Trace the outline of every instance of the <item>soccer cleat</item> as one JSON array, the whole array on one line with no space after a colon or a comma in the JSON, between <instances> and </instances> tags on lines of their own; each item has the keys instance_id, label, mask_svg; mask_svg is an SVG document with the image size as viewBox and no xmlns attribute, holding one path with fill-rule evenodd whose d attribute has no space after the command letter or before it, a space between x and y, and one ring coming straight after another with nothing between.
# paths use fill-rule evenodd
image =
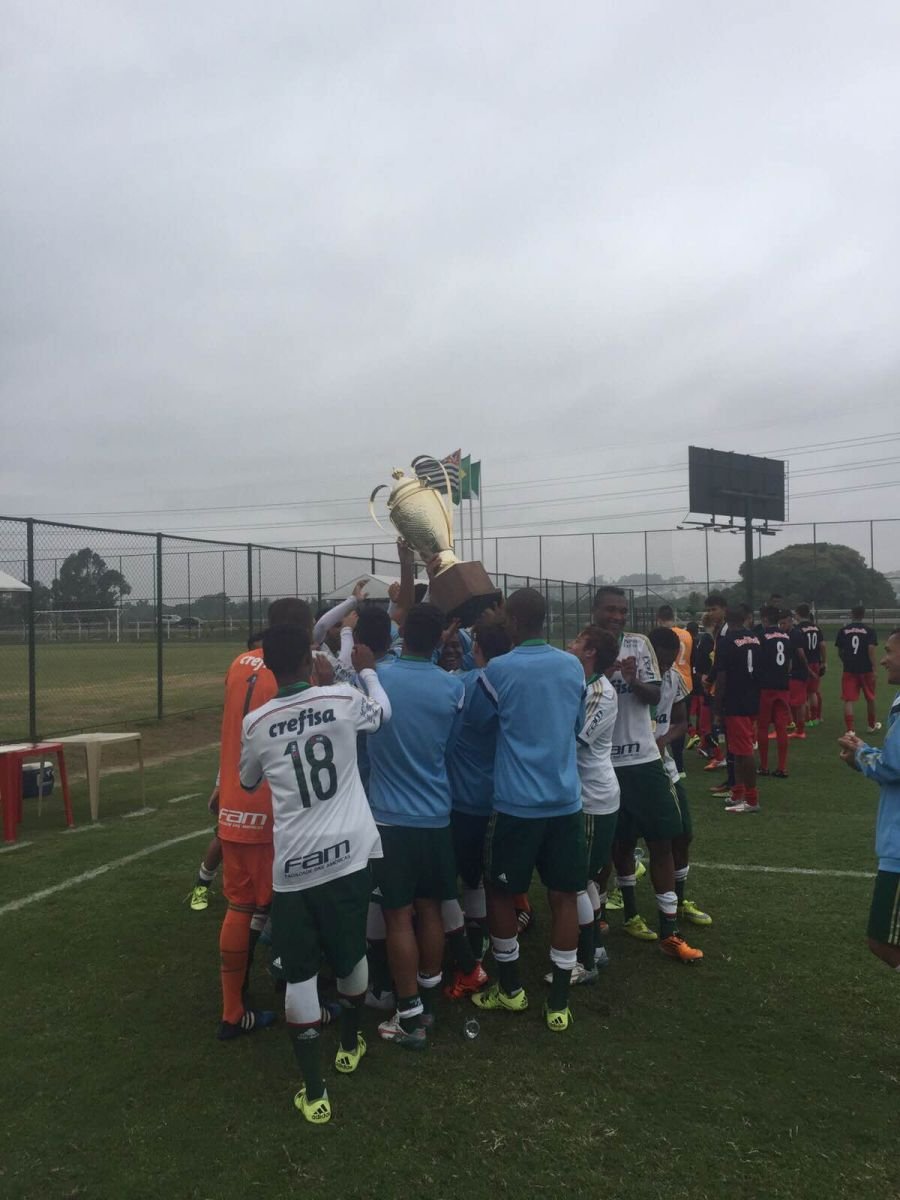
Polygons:
<instances>
[{"instance_id":1,"label":"soccer cleat","mask_svg":"<svg viewBox=\"0 0 900 1200\"><path fill-rule=\"evenodd\" d=\"M480 964L476 963L475 968L467 974L456 970L452 984L444 988L444 995L453 1001L480 991L489 982L489 976Z\"/></svg>"},{"instance_id":2,"label":"soccer cleat","mask_svg":"<svg viewBox=\"0 0 900 1200\"><path fill-rule=\"evenodd\" d=\"M218 1040L226 1041L235 1039L244 1034L249 1034L257 1030L269 1027L276 1022L276 1013L272 1011L248 1009L244 1013L240 1021L236 1023L232 1023L222 1020L219 1025L217 1035Z\"/></svg>"},{"instance_id":3,"label":"soccer cleat","mask_svg":"<svg viewBox=\"0 0 900 1200\"><path fill-rule=\"evenodd\" d=\"M635 867L635 883L639 882L646 874L647 870L646 866L642 860L636 858Z\"/></svg>"},{"instance_id":4,"label":"soccer cleat","mask_svg":"<svg viewBox=\"0 0 900 1200\"><path fill-rule=\"evenodd\" d=\"M366 1042L362 1034L357 1034L357 1046L355 1050L351 1051L339 1046L335 1059L335 1069L341 1073L346 1074L354 1072L358 1066L361 1059L367 1052Z\"/></svg>"},{"instance_id":5,"label":"soccer cleat","mask_svg":"<svg viewBox=\"0 0 900 1200\"><path fill-rule=\"evenodd\" d=\"M668 957L687 963L701 960L704 956L702 951L690 947L680 935L674 934L660 941L660 949Z\"/></svg>"},{"instance_id":6,"label":"soccer cleat","mask_svg":"<svg viewBox=\"0 0 900 1200\"><path fill-rule=\"evenodd\" d=\"M610 965L610 959L607 951L604 946L599 946L595 948L594 956L596 967L601 968L606 967Z\"/></svg>"},{"instance_id":7,"label":"soccer cleat","mask_svg":"<svg viewBox=\"0 0 900 1200\"><path fill-rule=\"evenodd\" d=\"M687 777L687 772L683 770L679 772L678 776L679 780L685 780Z\"/></svg>"},{"instance_id":8,"label":"soccer cleat","mask_svg":"<svg viewBox=\"0 0 900 1200\"><path fill-rule=\"evenodd\" d=\"M784 779L788 778L788 772L784 770L778 769L772 772L772 777L775 778Z\"/></svg>"},{"instance_id":9,"label":"soccer cleat","mask_svg":"<svg viewBox=\"0 0 900 1200\"><path fill-rule=\"evenodd\" d=\"M521 935L527 932L536 922L533 910L527 909L516 909L516 913L518 932Z\"/></svg>"},{"instance_id":10,"label":"soccer cleat","mask_svg":"<svg viewBox=\"0 0 900 1200\"><path fill-rule=\"evenodd\" d=\"M411 1050L423 1050L427 1048L426 1029L421 1025L411 1031L405 1030L401 1024L399 1011L395 1011L392 1017L378 1025L379 1036L384 1040L389 1041Z\"/></svg>"},{"instance_id":11,"label":"soccer cleat","mask_svg":"<svg viewBox=\"0 0 900 1200\"><path fill-rule=\"evenodd\" d=\"M767 777L771 774L767 768L758 767L756 772L757 776Z\"/></svg>"},{"instance_id":12,"label":"soccer cleat","mask_svg":"<svg viewBox=\"0 0 900 1200\"><path fill-rule=\"evenodd\" d=\"M551 1011L545 1003L542 1012L549 1030L555 1032L565 1032L574 1019L570 1009L568 1007L564 1010L560 1011Z\"/></svg>"},{"instance_id":13,"label":"soccer cleat","mask_svg":"<svg viewBox=\"0 0 900 1200\"><path fill-rule=\"evenodd\" d=\"M658 934L651 929L646 923L642 917L638 914L625 921L623 927L626 933L638 940L647 941L654 941L658 940Z\"/></svg>"},{"instance_id":14,"label":"soccer cleat","mask_svg":"<svg viewBox=\"0 0 900 1200\"><path fill-rule=\"evenodd\" d=\"M715 796L730 798L732 790L731 786L726 781L714 787L710 788L710 793Z\"/></svg>"},{"instance_id":15,"label":"soccer cleat","mask_svg":"<svg viewBox=\"0 0 900 1200\"><path fill-rule=\"evenodd\" d=\"M777 733L774 729L768 733L768 740L770 741L777 740Z\"/></svg>"},{"instance_id":16,"label":"soccer cleat","mask_svg":"<svg viewBox=\"0 0 900 1200\"><path fill-rule=\"evenodd\" d=\"M706 913L699 909L695 902L686 899L677 909L678 917L688 921L693 924L701 926L708 926L712 924L712 918Z\"/></svg>"},{"instance_id":17,"label":"soccer cleat","mask_svg":"<svg viewBox=\"0 0 900 1200\"><path fill-rule=\"evenodd\" d=\"M788 738L792 740L806 740L806 735L805 731L801 732L802 731L794 731L789 733Z\"/></svg>"},{"instance_id":18,"label":"soccer cleat","mask_svg":"<svg viewBox=\"0 0 900 1200\"><path fill-rule=\"evenodd\" d=\"M528 1008L528 1001L524 988L520 988L514 995L509 995L502 990L498 983L483 991L472 995L471 1000L476 1007L485 1011L503 1010L516 1013L523 1012Z\"/></svg>"},{"instance_id":19,"label":"soccer cleat","mask_svg":"<svg viewBox=\"0 0 900 1200\"><path fill-rule=\"evenodd\" d=\"M315 1124L325 1124L331 1119L331 1106L326 1092L319 1098L315 1100L308 1100L306 1096L306 1089L302 1088L294 1097L294 1105L301 1113L308 1122Z\"/></svg>"},{"instance_id":20,"label":"soccer cleat","mask_svg":"<svg viewBox=\"0 0 900 1200\"><path fill-rule=\"evenodd\" d=\"M614 888L609 891L606 906L607 911L621 911L624 907L624 902L620 888Z\"/></svg>"},{"instance_id":21,"label":"soccer cleat","mask_svg":"<svg viewBox=\"0 0 900 1200\"><path fill-rule=\"evenodd\" d=\"M685 746L686 750L690 750L699 744L700 738L698 734L691 734L688 739Z\"/></svg>"},{"instance_id":22,"label":"soccer cleat","mask_svg":"<svg viewBox=\"0 0 900 1200\"><path fill-rule=\"evenodd\" d=\"M593 969L587 970L582 963L577 962L571 973L570 982L571 986L592 985L597 981L598 975L598 968L596 962L596 950L595 952L595 965ZM553 977L552 971L545 974L544 978L544 982L548 984L552 983Z\"/></svg>"},{"instance_id":23,"label":"soccer cleat","mask_svg":"<svg viewBox=\"0 0 900 1200\"><path fill-rule=\"evenodd\" d=\"M377 992L370 988L367 990L364 1001L365 1006L374 1009L384 1011L394 1011L396 1002L393 991L383 991Z\"/></svg>"},{"instance_id":24,"label":"soccer cleat","mask_svg":"<svg viewBox=\"0 0 900 1200\"><path fill-rule=\"evenodd\" d=\"M196 885L192 890L189 899L190 907L192 911L203 911L207 909L209 904L209 900L210 890L208 885Z\"/></svg>"},{"instance_id":25,"label":"soccer cleat","mask_svg":"<svg viewBox=\"0 0 900 1200\"><path fill-rule=\"evenodd\" d=\"M882 723L877 721L873 724L868 726L867 729L868 733L874 733L880 731L882 728Z\"/></svg>"},{"instance_id":26,"label":"soccer cleat","mask_svg":"<svg viewBox=\"0 0 900 1200\"><path fill-rule=\"evenodd\" d=\"M709 772L725 768L727 764L724 758L710 760L704 767L703 770Z\"/></svg>"},{"instance_id":27,"label":"soccer cleat","mask_svg":"<svg viewBox=\"0 0 900 1200\"><path fill-rule=\"evenodd\" d=\"M759 804L750 804L743 799L737 803L726 807L725 811L735 813L757 813L761 810Z\"/></svg>"}]
</instances>

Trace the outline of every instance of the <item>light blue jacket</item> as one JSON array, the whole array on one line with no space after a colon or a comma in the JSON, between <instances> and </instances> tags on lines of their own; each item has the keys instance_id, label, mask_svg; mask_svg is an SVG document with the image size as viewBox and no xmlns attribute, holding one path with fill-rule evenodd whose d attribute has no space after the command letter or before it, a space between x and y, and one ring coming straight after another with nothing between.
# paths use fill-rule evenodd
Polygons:
<instances>
[{"instance_id":1,"label":"light blue jacket","mask_svg":"<svg viewBox=\"0 0 900 1200\"><path fill-rule=\"evenodd\" d=\"M888 729L881 749L865 745L857 750L855 760L860 772L880 784L880 798L876 827L876 848L879 870L900 873L900 693L893 702L888 721Z\"/></svg>"}]
</instances>

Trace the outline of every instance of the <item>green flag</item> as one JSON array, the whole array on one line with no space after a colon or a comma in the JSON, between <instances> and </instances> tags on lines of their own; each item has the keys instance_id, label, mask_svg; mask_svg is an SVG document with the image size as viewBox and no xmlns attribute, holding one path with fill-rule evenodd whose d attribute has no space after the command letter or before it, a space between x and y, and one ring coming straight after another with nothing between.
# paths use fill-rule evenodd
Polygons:
<instances>
[{"instance_id":1,"label":"green flag","mask_svg":"<svg viewBox=\"0 0 900 1200\"><path fill-rule=\"evenodd\" d=\"M471 464L468 474L468 484L471 494L475 496L480 496L480 483L481 463L478 461Z\"/></svg>"},{"instance_id":2,"label":"green flag","mask_svg":"<svg viewBox=\"0 0 900 1200\"><path fill-rule=\"evenodd\" d=\"M470 481L471 469L472 466L469 454L461 459L459 467L459 498L456 502L463 499L471 499Z\"/></svg>"}]
</instances>

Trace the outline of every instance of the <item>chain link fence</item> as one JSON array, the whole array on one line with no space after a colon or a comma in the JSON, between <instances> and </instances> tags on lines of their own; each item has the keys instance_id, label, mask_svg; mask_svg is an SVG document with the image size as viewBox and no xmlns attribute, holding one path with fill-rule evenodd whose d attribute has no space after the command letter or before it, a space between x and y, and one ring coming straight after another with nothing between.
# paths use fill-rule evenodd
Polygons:
<instances>
[{"instance_id":1,"label":"chain link fence","mask_svg":"<svg viewBox=\"0 0 900 1200\"><path fill-rule=\"evenodd\" d=\"M269 602L283 596L303 597L316 608L333 596L346 596L361 575L399 576L395 545L369 546L358 554L231 543L15 518L0 518L0 570L30 585L30 593L0 593L0 741L15 741L141 722L220 705L224 670L252 633L263 627ZM493 572L494 583L506 593L527 585L541 589L547 598L550 635L559 645L572 637L589 616L591 587L558 579Z\"/></svg>"}]
</instances>

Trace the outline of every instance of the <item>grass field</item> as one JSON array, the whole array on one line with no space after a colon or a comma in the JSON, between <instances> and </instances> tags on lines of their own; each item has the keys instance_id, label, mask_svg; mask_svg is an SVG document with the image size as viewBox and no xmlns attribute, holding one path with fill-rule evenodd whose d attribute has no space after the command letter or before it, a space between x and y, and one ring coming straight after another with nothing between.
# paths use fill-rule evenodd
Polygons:
<instances>
[{"instance_id":1,"label":"grass field","mask_svg":"<svg viewBox=\"0 0 900 1200\"><path fill-rule=\"evenodd\" d=\"M616 913L608 942L612 963L597 987L574 994L575 1026L554 1039L539 1017L547 928L539 887L532 888L540 920L523 944L532 1009L520 1017L483 1015L477 1041L462 1038L465 1009L443 1001L431 1049L420 1057L377 1042L374 1013L365 1016L371 1051L356 1076L329 1078L335 1118L321 1130L306 1125L290 1105L297 1079L286 1035L278 1028L234 1044L218 1044L217 930L224 904L218 895L206 914L192 914L183 902L210 829L204 805L215 771L214 749L183 753L210 738L212 719L167 721L153 744L183 755L148 768L148 813L125 820L140 802L134 773L104 777L101 826L88 829L84 782L75 782L77 833L63 832L59 802L28 803L20 848L0 854L0 959L4 967L4 1020L0 1037L4 1102L0 1186L3 1197L174 1198L229 1200L247 1197L559 1197L567 1195L646 1198L896 1197L900 1112L900 992L897 979L864 948L877 790L837 762L834 740L841 728L835 673L826 676L826 724L792 747L791 780L762 780L762 815L746 818L725 814L691 755L688 780L697 834L689 894L715 915L713 928L690 932L706 960L688 969L623 936ZM144 849L153 852L16 909L8 905ZM253 983L257 1003L276 1003L261 965ZM653 895L645 882L638 889L642 912L652 919Z\"/></svg>"},{"instance_id":2,"label":"grass field","mask_svg":"<svg viewBox=\"0 0 900 1200\"><path fill-rule=\"evenodd\" d=\"M157 669L156 646L152 641L126 642L88 641L68 643L38 642L36 660L38 734L44 737L157 719ZM221 701L223 676L234 656L244 647L244 640L238 637L235 641L166 641L163 654L164 714L172 714L219 705ZM27 736L28 688L26 645L0 645L0 740L13 741Z\"/></svg>"}]
</instances>

